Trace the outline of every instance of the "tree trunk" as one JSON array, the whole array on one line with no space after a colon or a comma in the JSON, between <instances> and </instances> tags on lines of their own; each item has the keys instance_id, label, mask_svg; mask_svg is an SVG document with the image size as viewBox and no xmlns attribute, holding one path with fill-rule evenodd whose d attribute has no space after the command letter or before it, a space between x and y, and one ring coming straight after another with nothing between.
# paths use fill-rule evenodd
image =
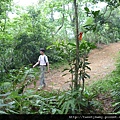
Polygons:
<instances>
[{"instance_id":1,"label":"tree trunk","mask_svg":"<svg viewBox=\"0 0 120 120\"><path fill-rule=\"evenodd\" d=\"M77 14L78 10L77 6L78 8L76 0L74 0L74 4L75 16L75 24L76 32L74 33L76 33L75 37L76 41L76 57L75 70L75 77L74 88L77 89L78 85L78 79L79 65L79 46L78 33L78 12Z\"/></svg>"}]
</instances>

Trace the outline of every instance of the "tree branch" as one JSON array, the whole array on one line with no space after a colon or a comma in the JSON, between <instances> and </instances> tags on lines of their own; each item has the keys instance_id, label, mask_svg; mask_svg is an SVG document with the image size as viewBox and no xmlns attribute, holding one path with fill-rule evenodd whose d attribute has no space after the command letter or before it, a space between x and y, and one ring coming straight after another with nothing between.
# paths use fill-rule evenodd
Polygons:
<instances>
[{"instance_id":1,"label":"tree branch","mask_svg":"<svg viewBox=\"0 0 120 120\"><path fill-rule=\"evenodd\" d=\"M106 20L108 20L112 13L112 10L111 10L109 15Z\"/></svg>"},{"instance_id":2,"label":"tree branch","mask_svg":"<svg viewBox=\"0 0 120 120\"><path fill-rule=\"evenodd\" d=\"M103 14L102 13L103 17L105 15L107 11L108 5L107 5Z\"/></svg>"}]
</instances>

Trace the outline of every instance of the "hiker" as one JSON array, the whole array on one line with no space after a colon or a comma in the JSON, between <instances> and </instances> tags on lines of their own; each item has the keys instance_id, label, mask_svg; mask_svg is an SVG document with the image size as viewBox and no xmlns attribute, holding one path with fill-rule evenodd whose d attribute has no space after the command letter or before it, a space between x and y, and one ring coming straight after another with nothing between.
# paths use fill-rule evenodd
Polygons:
<instances>
[{"instance_id":1,"label":"hiker","mask_svg":"<svg viewBox=\"0 0 120 120\"><path fill-rule=\"evenodd\" d=\"M40 81L40 88L39 86L38 90L46 86L45 81L45 77L46 65L48 69L48 73L49 71L49 63L48 58L45 54L45 49L43 48L40 49L40 54L41 54L38 59L38 63L37 61L35 65L33 65L33 68L37 66L39 63L41 72Z\"/></svg>"}]
</instances>

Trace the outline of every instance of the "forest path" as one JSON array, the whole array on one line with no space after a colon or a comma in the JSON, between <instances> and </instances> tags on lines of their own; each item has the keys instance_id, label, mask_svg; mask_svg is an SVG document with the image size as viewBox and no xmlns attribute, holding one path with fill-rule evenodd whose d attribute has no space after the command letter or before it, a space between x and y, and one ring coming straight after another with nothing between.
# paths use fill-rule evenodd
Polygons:
<instances>
[{"instance_id":1,"label":"forest path","mask_svg":"<svg viewBox=\"0 0 120 120\"><path fill-rule=\"evenodd\" d=\"M89 65L91 69L91 71L88 71L88 75L89 74L91 78L90 79L86 79L85 84L88 85L89 85L95 81L103 78L107 75L111 73L111 72L116 69L115 68L116 59L120 50L120 42L116 43L114 43L107 45L102 45L99 49L95 49L90 52L89 57L89 61L91 64ZM61 68L53 70L51 70L49 74L48 72L46 75L46 82L47 86L43 89L48 90L57 89L64 90L69 88L69 84L72 82L67 82L71 80L71 74L66 71L66 72L62 72L64 68L64 66L61 67ZM40 84L40 83L39 79L36 84L36 88L38 88ZM31 88L34 88L34 85L32 84L29 86L27 87ZM66 73L67 72L68 74L64 76L62 75Z\"/></svg>"}]
</instances>

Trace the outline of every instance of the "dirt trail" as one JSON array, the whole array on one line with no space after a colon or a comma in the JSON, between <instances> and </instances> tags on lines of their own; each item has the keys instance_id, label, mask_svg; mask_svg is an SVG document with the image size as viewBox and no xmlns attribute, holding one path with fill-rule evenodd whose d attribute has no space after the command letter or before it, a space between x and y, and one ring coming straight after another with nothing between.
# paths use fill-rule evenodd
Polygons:
<instances>
[{"instance_id":1,"label":"dirt trail","mask_svg":"<svg viewBox=\"0 0 120 120\"><path fill-rule=\"evenodd\" d=\"M86 80L86 84L88 85L93 82L93 81L98 80L105 77L107 75L111 73L115 68L116 59L118 55L118 53L120 50L120 42L116 43L113 43L108 45L104 45L100 47L102 48L92 50L89 55L89 62L91 63L90 65L91 71L88 71L88 73L91 77L91 78ZM53 70L49 73L47 73L46 77L46 81L47 85L45 89L44 87L45 90L58 89L62 90L64 89L68 89L70 82L67 82L71 80L71 76L72 75L68 74L64 76L62 75L66 73L63 73L62 70L64 69L64 65L63 67L59 69ZM38 79L37 83L36 88L38 88L40 83ZM33 88L34 86L35 85L30 85L29 88Z\"/></svg>"}]
</instances>

